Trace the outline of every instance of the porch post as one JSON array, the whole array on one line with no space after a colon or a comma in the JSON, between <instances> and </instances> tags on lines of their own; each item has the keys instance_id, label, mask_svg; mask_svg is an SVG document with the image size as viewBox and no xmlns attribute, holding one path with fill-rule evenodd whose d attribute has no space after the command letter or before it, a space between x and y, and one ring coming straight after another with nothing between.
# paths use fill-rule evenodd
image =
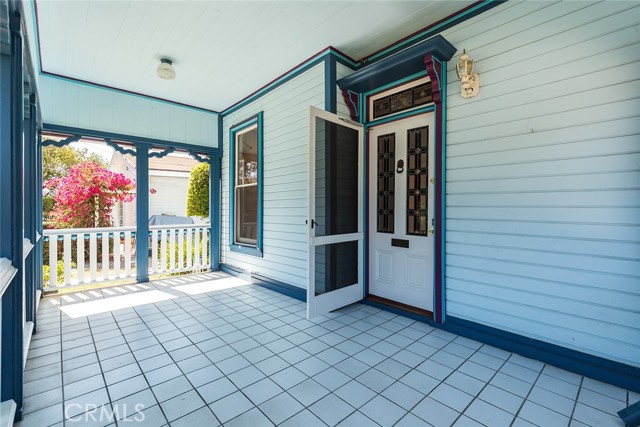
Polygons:
<instances>
[{"instance_id":1,"label":"porch post","mask_svg":"<svg viewBox=\"0 0 640 427\"><path fill-rule=\"evenodd\" d=\"M209 206L211 231L209 240L210 246L209 250L210 256L210 267L211 271L217 271L220 267L220 194L221 176L221 164L222 160L219 154L211 155L209 190L210 188Z\"/></svg>"},{"instance_id":2,"label":"porch post","mask_svg":"<svg viewBox=\"0 0 640 427\"><path fill-rule=\"evenodd\" d=\"M136 272L137 282L147 282L149 279L148 267L149 255L149 227L148 223L149 219L149 162L148 158L149 150L149 146L145 144L136 144L136 249Z\"/></svg>"},{"instance_id":3,"label":"porch post","mask_svg":"<svg viewBox=\"0 0 640 427\"><path fill-rule=\"evenodd\" d=\"M4 146L9 145L11 159L3 166L8 166L9 188L9 198L8 209L4 208L2 221L10 223L10 229L3 228L3 240L10 242L10 259L17 272L12 282L4 294L2 300L2 367L0 393L0 401L13 399L17 406L15 420L21 420L23 403L23 271L23 153L23 67L21 25L20 14L12 13L9 18L11 43L9 61L11 66L4 68L7 61L6 55L2 55L2 71L8 71L9 78L2 81L10 80L10 88L7 101L4 84L2 90L2 103L9 101L10 111L4 110L2 119L4 123L10 122L10 139L1 142ZM6 120L5 113L9 114L10 120Z\"/></svg>"},{"instance_id":4,"label":"porch post","mask_svg":"<svg viewBox=\"0 0 640 427\"><path fill-rule=\"evenodd\" d=\"M35 183L36 179L35 144L35 125L36 117L34 116L35 110L35 94L29 94L29 118L25 120L24 137L24 237L30 241L35 247L36 243L36 233L35 212L36 208L35 197L36 187ZM31 321L35 323L35 272L36 264L35 251L32 249L25 260L25 295L26 321Z\"/></svg>"}]
</instances>

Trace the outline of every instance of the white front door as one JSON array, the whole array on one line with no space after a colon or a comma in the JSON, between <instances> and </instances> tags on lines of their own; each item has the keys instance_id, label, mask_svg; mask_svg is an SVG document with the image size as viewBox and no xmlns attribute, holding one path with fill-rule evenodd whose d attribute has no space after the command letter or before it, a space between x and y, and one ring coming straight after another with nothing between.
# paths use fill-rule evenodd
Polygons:
<instances>
[{"instance_id":1,"label":"white front door","mask_svg":"<svg viewBox=\"0 0 640 427\"><path fill-rule=\"evenodd\" d=\"M311 106L310 115L309 174L309 252L307 303L307 317L311 318L353 303L363 298L363 234L363 197L362 126L342 120L336 115Z\"/></svg>"},{"instance_id":2,"label":"white front door","mask_svg":"<svg viewBox=\"0 0 640 427\"><path fill-rule=\"evenodd\" d=\"M373 127L369 133L369 276L369 294L433 312L434 224L434 185L431 180L434 175L434 127L433 112Z\"/></svg>"}]
</instances>

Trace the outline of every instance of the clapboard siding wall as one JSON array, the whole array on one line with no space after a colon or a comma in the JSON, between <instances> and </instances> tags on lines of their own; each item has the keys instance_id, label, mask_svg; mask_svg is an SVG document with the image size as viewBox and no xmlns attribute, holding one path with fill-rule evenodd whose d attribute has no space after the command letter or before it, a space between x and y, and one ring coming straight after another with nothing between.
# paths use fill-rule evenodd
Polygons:
<instances>
[{"instance_id":1,"label":"clapboard siding wall","mask_svg":"<svg viewBox=\"0 0 640 427\"><path fill-rule=\"evenodd\" d=\"M624 2L508 2L445 32L444 36L461 51L464 47L475 60L481 79L480 96L466 100L459 96L460 86L452 62L448 65L446 207L446 276L447 314L635 366L640 366L640 141L640 80L636 77L640 61L640 4Z\"/></svg>"},{"instance_id":2,"label":"clapboard siding wall","mask_svg":"<svg viewBox=\"0 0 640 427\"><path fill-rule=\"evenodd\" d=\"M223 122L223 143L224 157L222 163L222 241L221 262L295 286L307 288L307 274L308 232L305 223L308 213L308 159L309 105L324 108L324 64L320 63L251 103L224 117ZM229 129L235 125L260 112L264 112L263 158L264 162L263 259L230 251L229 246L229 149Z\"/></svg>"},{"instance_id":3,"label":"clapboard siding wall","mask_svg":"<svg viewBox=\"0 0 640 427\"><path fill-rule=\"evenodd\" d=\"M67 80L41 75L39 81L40 104L44 123L170 141L217 148L217 138L218 114L168 103L126 93L78 83Z\"/></svg>"}]
</instances>

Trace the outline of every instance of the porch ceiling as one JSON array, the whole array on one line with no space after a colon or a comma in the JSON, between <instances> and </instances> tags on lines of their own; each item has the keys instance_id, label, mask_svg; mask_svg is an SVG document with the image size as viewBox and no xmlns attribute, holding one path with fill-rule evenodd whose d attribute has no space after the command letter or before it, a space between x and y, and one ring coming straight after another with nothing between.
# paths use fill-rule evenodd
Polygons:
<instances>
[{"instance_id":1,"label":"porch ceiling","mask_svg":"<svg viewBox=\"0 0 640 427\"><path fill-rule=\"evenodd\" d=\"M317 52L331 45L355 59L360 59L473 3L469 0L447 1L235 1L50 1L36 0L36 18L42 71L209 109L220 111L259 88ZM172 58L177 75L175 81L164 81L157 77L155 71L161 57Z\"/></svg>"}]
</instances>

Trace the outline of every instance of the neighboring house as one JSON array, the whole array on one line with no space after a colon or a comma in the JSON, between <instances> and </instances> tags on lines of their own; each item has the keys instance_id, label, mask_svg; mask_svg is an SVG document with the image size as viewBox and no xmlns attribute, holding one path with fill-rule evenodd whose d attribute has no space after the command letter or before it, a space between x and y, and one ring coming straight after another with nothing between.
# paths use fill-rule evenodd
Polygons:
<instances>
[{"instance_id":1,"label":"neighboring house","mask_svg":"<svg viewBox=\"0 0 640 427\"><path fill-rule=\"evenodd\" d=\"M187 155L173 154L162 158L153 157L149 159L149 217L155 215L186 216L186 205L188 184L191 170L198 165L198 161ZM136 176L135 158L130 155L124 155L115 150L107 169L114 172L121 173L135 182ZM127 203L119 202L114 206L112 216L114 226L134 226L136 222L136 200Z\"/></svg>"}]
</instances>

